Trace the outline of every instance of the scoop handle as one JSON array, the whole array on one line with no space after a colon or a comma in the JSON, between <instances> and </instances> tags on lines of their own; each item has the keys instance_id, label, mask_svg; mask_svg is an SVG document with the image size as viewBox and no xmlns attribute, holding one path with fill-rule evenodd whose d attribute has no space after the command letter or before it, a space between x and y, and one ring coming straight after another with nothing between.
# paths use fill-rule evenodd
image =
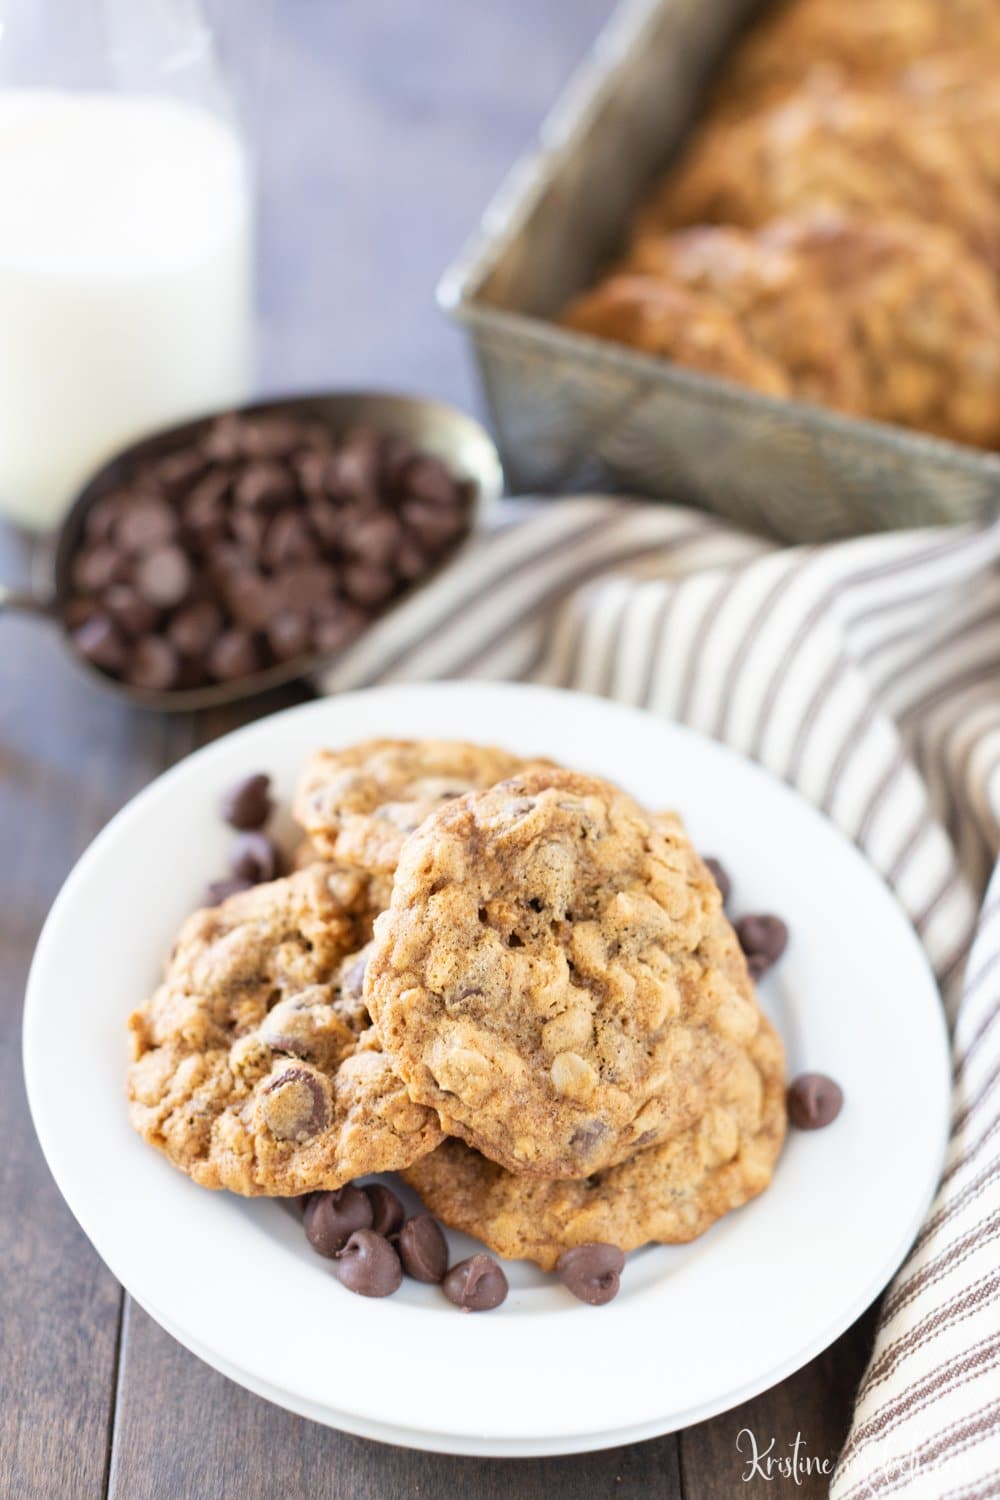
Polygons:
<instances>
[{"instance_id":1,"label":"scoop handle","mask_svg":"<svg viewBox=\"0 0 1000 1500\"><path fill-rule=\"evenodd\" d=\"M46 595L29 590L12 588L0 582L0 615L7 611L32 614L55 619L57 613L56 601L54 595Z\"/></svg>"}]
</instances>

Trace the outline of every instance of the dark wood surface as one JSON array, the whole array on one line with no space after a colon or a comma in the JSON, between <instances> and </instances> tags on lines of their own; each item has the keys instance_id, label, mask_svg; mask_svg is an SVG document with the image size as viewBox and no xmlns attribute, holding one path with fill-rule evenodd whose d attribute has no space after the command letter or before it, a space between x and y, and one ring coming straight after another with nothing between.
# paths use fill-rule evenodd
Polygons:
<instances>
[{"instance_id":1,"label":"dark wood surface","mask_svg":"<svg viewBox=\"0 0 1000 1500\"><path fill-rule=\"evenodd\" d=\"M305 695L297 688L241 709L171 721L132 711L76 674L52 633L36 623L6 617L0 624L0 1121L0 1498L162 1500L346 1497L655 1497L699 1500L779 1493L825 1494L826 1479L743 1481L746 1462L735 1445L743 1427L783 1456L801 1432L804 1453L830 1459L838 1450L872 1333L870 1316L804 1370L739 1409L675 1436L584 1458L487 1462L405 1452L313 1426L237 1388L186 1351L127 1299L78 1230L45 1168L28 1117L21 1078L20 1011L30 954L50 903L69 868L97 831L127 798L195 745ZM610 8L609 0L364 0L214 0L217 15L258 149L261 195L262 388L269 390L366 383L432 392L474 407L478 401L460 340L433 308L433 283ZM20 581L34 565L26 543L1 533L0 579ZM387 1357L387 1379L406 1378L420 1351L401 1349ZM671 1360L670 1329L649 1330ZM156 881L156 850L150 850L150 882Z\"/></svg>"}]
</instances>

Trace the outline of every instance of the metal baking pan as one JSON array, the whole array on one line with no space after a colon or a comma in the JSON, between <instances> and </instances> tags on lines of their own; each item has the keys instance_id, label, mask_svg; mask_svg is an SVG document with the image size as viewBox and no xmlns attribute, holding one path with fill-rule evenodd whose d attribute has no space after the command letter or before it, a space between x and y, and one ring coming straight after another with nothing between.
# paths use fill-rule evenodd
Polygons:
<instances>
[{"instance_id":1,"label":"metal baking pan","mask_svg":"<svg viewBox=\"0 0 1000 1500\"><path fill-rule=\"evenodd\" d=\"M738 31L759 7L754 0L624 0L542 127L537 147L516 166L483 217L478 231L439 283L439 304L468 327L508 480L518 492L554 492L609 489L685 502L788 540L812 541L876 530L980 519L1000 507L1000 456L885 424L844 416L803 403L780 400L558 327L552 321L571 296L591 283L621 244L633 208L667 163L695 118L716 65Z\"/></svg>"}]
</instances>

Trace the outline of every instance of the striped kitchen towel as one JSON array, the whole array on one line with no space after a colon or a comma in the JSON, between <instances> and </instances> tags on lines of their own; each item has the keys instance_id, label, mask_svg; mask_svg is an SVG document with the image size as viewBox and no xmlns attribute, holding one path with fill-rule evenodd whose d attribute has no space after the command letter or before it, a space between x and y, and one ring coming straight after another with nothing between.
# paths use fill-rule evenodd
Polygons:
<instances>
[{"instance_id":1,"label":"striped kitchen towel","mask_svg":"<svg viewBox=\"0 0 1000 1500\"><path fill-rule=\"evenodd\" d=\"M321 681L330 692L377 682L453 677L519 678L598 693L682 721L756 759L815 803L854 840L893 888L920 934L941 985L954 1042L954 1116L946 1170L927 1221L883 1304L875 1346L832 1486L836 1500L902 1493L934 1500L1000 1495L1000 872L982 897L1000 851L1000 522L981 528L882 534L819 547L780 549L688 510L588 497L542 506L469 546L452 568L369 633Z\"/></svg>"}]
</instances>

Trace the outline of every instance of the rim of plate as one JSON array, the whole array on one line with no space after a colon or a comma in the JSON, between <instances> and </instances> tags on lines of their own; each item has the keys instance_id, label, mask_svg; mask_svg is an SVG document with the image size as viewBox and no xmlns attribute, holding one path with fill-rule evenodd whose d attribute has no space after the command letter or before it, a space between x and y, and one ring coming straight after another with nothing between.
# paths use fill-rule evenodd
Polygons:
<instances>
[{"instance_id":1,"label":"rim of plate","mask_svg":"<svg viewBox=\"0 0 1000 1500\"><path fill-rule=\"evenodd\" d=\"M665 1432L720 1412L783 1378L834 1340L881 1290L905 1255L933 1198L947 1141L951 1073L943 1009L922 947L895 898L857 849L809 804L757 765L694 731L607 700L534 685L450 682L376 688L311 702L254 722L195 752L138 793L104 828L70 873L45 922L29 977L22 1038L29 1105L45 1157L71 1210L112 1271L139 1303L196 1353L272 1399L365 1435L451 1452L571 1452ZM276 768L279 792L312 747L380 735L472 738L569 759L619 780L641 798L656 798L662 780L707 852L721 852L755 900L789 916L793 934L777 992L763 1002L782 1011L790 1073L816 1066L845 1082L845 1113L828 1131L791 1135L770 1189L689 1246L646 1249L631 1258L620 1298L600 1310L577 1304L553 1278L517 1279L505 1306L487 1318L459 1316L435 1288L415 1287L382 1302L351 1296L305 1246L299 1227L275 1205L199 1190L130 1133L122 1100L123 1042L109 1041L137 997L108 1014L81 1004L131 966L153 982L172 930L207 873L193 844L222 847L212 812L222 788L244 771ZM383 1352L390 1341L417 1354L421 1381L387 1381ZM132 895L152 839L158 839L163 882ZM138 930L117 924L115 887L131 902ZM282 1317L267 1317L268 1287L281 1286ZM316 1339L316 1318L328 1306L331 1345ZM907 1068L895 1067L904 1023ZM342 1337L350 1341L350 1361L334 1354Z\"/></svg>"}]
</instances>

